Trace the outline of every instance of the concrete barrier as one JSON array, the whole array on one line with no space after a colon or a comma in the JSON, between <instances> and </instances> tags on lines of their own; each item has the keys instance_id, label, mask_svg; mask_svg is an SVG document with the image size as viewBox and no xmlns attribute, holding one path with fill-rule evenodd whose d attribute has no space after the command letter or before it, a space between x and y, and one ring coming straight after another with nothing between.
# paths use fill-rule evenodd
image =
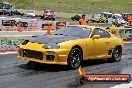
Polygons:
<instances>
[{"instance_id":1,"label":"concrete barrier","mask_svg":"<svg viewBox=\"0 0 132 88\"><path fill-rule=\"evenodd\" d=\"M92 26L103 27L112 27L112 24L104 23L91 23L87 25Z\"/></svg>"},{"instance_id":2,"label":"concrete barrier","mask_svg":"<svg viewBox=\"0 0 132 88\"><path fill-rule=\"evenodd\" d=\"M25 40L24 37L20 37L16 36L18 37L4 37L0 38L0 53L11 52L17 52L18 48L19 45Z\"/></svg>"},{"instance_id":3,"label":"concrete barrier","mask_svg":"<svg viewBox=\"0 0 132 88\"><path fill-rule=\"evenodd\" d=\"M103 27L112 27L112 24L104 23L89 23L88 26L92 26ZM69 22L66 24L71 25L79 25L79 23L77 22Z\"/></svg>"},{"instance_id":4,"label":"concrete barrier","mask_svg":"<svg viewBox=\"0 0 132 88\"><path fill-rule=\"evenodd\" d=\"M25 39L29 39L31 36L44 35L47 33L43 31L38 32L37 30L37 32L33 31L34 32L0 32L0 53L15 52L17 52L18 48L18 47Z\"/></svg>"},{"instance_id":5,"label":"concrete barrier","mask_svg":"<svg viewBox=\"0 0 132 88\"><path fill-rule=\"evenodd\" d=\"M46 21L42 20L32 19L18 18L14 18L0 17L0 30L3 31L18 31L19 28L19 31L37 31L41 30L39 31L46 30L47 30L47 26L49 26L50 25L52 30L56 30L56 28L61 28L65 26L66 26L66 22L64 21L65 22L60 21L62 22L58 21Z\"/></svg>"}]
</instances>

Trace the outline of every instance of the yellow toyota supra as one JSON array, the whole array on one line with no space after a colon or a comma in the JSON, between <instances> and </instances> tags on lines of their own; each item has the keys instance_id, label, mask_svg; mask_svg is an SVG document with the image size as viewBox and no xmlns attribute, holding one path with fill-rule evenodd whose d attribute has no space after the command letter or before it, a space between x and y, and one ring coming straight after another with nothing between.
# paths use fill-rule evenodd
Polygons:
<instances>
[{"instance_id":1,"label":"yellow toyota supra","mask_svg":"<svg viewBox=\"0 0 132 88\"><path fill-rule=\"evenodd\" d=\"M124 44L123 39L117 37L112 34L106 30L103 29L103 28L91 26L68 26L64 28L56 31L51 35L43 35L34 37L28 40L25 40L19 47L18 54L18 58L22 59L27 60L31 63L35 63L54 64L67 65L72 69L76 69L81 65L82 61L86 60L99 59L108 59L108 61L115 62L117 62L121 60L121 56L123 52L124 48Z\"/></svg>"}]
</instances>

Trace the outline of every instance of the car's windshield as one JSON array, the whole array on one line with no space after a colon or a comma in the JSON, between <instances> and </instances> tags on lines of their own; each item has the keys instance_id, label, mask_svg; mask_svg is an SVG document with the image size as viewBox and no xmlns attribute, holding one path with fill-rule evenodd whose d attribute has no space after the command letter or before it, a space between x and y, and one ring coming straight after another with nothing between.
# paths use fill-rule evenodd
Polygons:
<instances>
[{"instance_id":1,"label":"car's windshield","mask_svg":"<svg viewBox=\"0 0 132 88\"><path fill-rule=\"evenodd\" d=\"M11 5L9 4L0 3L0 9L10 9L11 7Z\"/></svg>"},{"instance_id":2,"label":"car's windshield","mask_svg":"<svg viewBox=\"0 0 132 88\"><path fill-rule=\"evenodd\" d=\"M0 3L0 9L3 9L3 5L4 4Z\"/></svg>"},{"instance_id":3,"label":"car's windshield","mask_svg":"<svg viewBox=\"0 0 132 88\"><path fill-rule=\"evenodd\" d=\"M114 16L118 19L123 19L123 17L118 15L116 15Z\"/></svg>"},{"instance_id":4,"label":"car's windshield","mask_svg":"<svg viewBox=\"0 0 132 88\"><path fill-rule=\"evenodd\" d=\"M90 33L91 33L91 29L90 28L76 27L66 27L62 29L60 29L58 30L53 33L53 35L62 35L69 36L78 37L85 38L89 37Z\"/></svg>"},{"instance_id":5,"label":"car's windshield","mask_svg":"<svg viewBox=\"0 0 132 88\"><path fill-rule=\"evenodd\" d=\"M31 11L33 10L29 11L27 12L29 13L34 13L36 11Z\"/></svg>"}]
</instances>

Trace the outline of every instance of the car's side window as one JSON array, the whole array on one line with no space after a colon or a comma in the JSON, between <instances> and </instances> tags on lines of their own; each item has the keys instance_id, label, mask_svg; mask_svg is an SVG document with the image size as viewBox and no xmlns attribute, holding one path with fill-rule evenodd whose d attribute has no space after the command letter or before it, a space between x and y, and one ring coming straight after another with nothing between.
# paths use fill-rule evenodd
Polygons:
<instances>
[{"instance_id":1,"label":"car's side window","mask_svg":"<svg viewBox=\"0 0 132 88\"><path fill-rule=\"evenodd\" d=\"M91 38L95 35L100 35L99 30L100 29L94 29L94 31L92 33Z\"/></svg>"},{"instance_id":2,"label":"car's side window","mask_svg":"<svg viewBox=\"0 0 132 88\"><path fill-rule=\"evenodd\" d=\"M100 31L102 31L101 36L103 38L109 38L110 36L110 35L107 31L103 30Z\"/></svg>"},{"instance_id":3,"label":"car's side window","mask_svg":"<svg viewBox=\"0 0 132 88\"><path fill-rule=\"evenodd\" d=\"M100 35L102 39L103 38L109 38L110 36L110 34L104 30L100 29L101 28L98 28L94 29L94 30L91 36L92 37L95 35Z\"/></svg>"}]
</instances>

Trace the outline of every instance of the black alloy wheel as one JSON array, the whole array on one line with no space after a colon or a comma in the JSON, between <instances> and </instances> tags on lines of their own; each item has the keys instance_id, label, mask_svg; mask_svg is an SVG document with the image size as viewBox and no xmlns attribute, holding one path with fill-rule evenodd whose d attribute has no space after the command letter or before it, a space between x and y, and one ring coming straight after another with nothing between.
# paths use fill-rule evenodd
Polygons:
<instances>
[{"instance_id":1,"label":"black alloy wheel","mask_svg":"<svg viewBox=\"0 0 132 88\"><path fill-rule=\"evenodd\" d=\"M67 63L68 61L68 66L72 69L76 69L80 67L78 66L80 66L83 59L83 56L81 50L78 48L73 48L70 52L69 57L68 55L68 59Z\"/></svg>"},{"instance_id":2,"label":"black alloy wheel","mask_svg":"<svg viewBox=\"0 0 132 88\"><path fill-rule=\"evenodd\" d=\"M115 48L113 51L112 58L109 58L108 61L111 62L119 62L121 59L122 54L120 49L119 48Z\"/></svg>"}]
</instances>

